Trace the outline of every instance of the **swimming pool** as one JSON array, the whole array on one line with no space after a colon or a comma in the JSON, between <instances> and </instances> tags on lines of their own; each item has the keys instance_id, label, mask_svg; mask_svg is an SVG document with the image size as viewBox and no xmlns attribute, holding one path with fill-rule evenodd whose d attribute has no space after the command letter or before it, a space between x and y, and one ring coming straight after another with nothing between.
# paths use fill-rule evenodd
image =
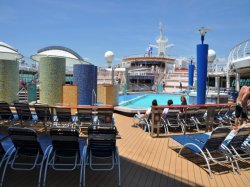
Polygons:
<instances>
[{"instance_id":1,"label":"swimming pool","mask_svg":"<svg viewBox=\"0 0 250 187\"><path fill-rule=\"evenodd\" d=\"M142 109L149 108L151 105L153 99L156 99L158 103L158 105L167 105L167 101L172 98L174 106L175 105L179 105L181 104L181 100L180 99L181 95L173 94L134 94L130 95L127 95L119 96L119 106L124 107L136 109ZM188 104L189 104L188 99L189 101L188 97L186 97L187 99Z\"/></svg>"}]
</instances>

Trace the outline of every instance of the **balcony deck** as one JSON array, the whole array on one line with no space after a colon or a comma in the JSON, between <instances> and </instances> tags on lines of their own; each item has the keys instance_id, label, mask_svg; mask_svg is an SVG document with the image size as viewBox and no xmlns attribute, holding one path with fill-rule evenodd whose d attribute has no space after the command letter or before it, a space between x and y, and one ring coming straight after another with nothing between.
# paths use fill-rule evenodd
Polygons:
<instances>
[{"instance_id":1,"label":"balcony deck","mask_svg":"<svg viewBox=\"0 0 250 187\"><path fill-rule=\"evenodd\" d=\"M122 187L143 186L148 187L165 186L216 186L221 187L225 186L230 187L230 186L234 187L238 186L242 187L250 185L250 162L243 165L247 169L241 171L241 175L233 173L228 167L225 172L220 172L225 168L219 167L211 169L220 173L214 174L212 180L209 176L206 171L196 164L182 157L178 157L178 153L171 147L175 144L166 135L159 138L151 138L148 133L144 132L143 129L131 127L133 123L133 118L115 114L116 122L121 138L117 140L121 158ZM37 186L37 181L38 171L34 172L19 172L8 170L5 180L4 186L9 187L30 187ZM56 172L49 170L46 186L51 187L57 186L64 187L71 187L79 185L79 171L67 172ZM118 186L117 177L115 171L107 172L94 172L88 169L86 171L86 187L103 186ZM191 154L192 159L197 161L196 157Z\"/></svg>"}]
</instances>

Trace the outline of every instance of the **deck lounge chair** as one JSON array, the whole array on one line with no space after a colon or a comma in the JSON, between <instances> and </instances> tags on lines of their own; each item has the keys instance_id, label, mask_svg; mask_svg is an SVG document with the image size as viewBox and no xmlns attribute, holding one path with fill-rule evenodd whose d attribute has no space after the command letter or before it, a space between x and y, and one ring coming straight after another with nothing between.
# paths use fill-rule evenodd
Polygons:
<instances>
[{"instance_id":1,"label":"deck lounge chair","mask_svg":"<svg viewBox=\"0 0 250 187\"><path fill-rule=\"evenodd\" d=\"M79 182L80 186L82 186L83 172L83 164L86 150L83 149L83 142L79 140L79 134L77 130L73 128L51 128L50 133L52 144L49 149L48 158L46 161L44 172L43 186L45 186L48 167L51 166L52 169L56 171L71 171L80 168L80 177Z\"/></svg>"},{"instance_id":2,"label":"deck lounge chair","mask_svg":"<svg viewBox=\"0 0 250 187\"><path fill-rule=\"evenodd\" d=\"M172 136L171 138L177 142L181 145L181 150L180 148L179 155L180 155L183 149L186 148L188 149L197 155L203 157L206 162L206 164L208 168L208 173L212 178L212 174L211 170L210 165L215 164L219 164L230 163L234 173L235 169L234 164L235 160L233 160L233 155L223 148L222 144L225 139L229 133L230 129L226 127L218 127L212 131L211 135L202 136L204 135L202 134L186 135ZM236 162L236 166L238 170L237 164Z\"/></svg>"},{"instance_id":3,"label":"deck lounge chair","mask_svg":"<svg viewBox=\"0 0 250 187\"><path fill-rule=\"evenodd\" d=\"M180 114L180 118L184 126L184 131L188 130L195 129L198 131L199 131L199 128L195 120L195 109L193 108L188 108L186 112L184 114L183 112L181 116Z\"/></svg>"},{"instance_id":4,"label":"deck lounge chair","mask_svg":"<svg viewBox=\"0 0 250 187\"><path fill-rule=\"evenodd\" d=\"M53 120L53 117L50 111L50 109L48 105L42 104L35 104L34 106L37 117L37 122L43 122L45 125L47 122L51 122L52 124Z\"/></svg>"},{"instance_id":5,"label":"deck lounge chair","mask_svg":"<svg viewBox=\"0 0 250 187\"><path fill-rule=\"evenodd\" d=\"M55 107L57 122L57 126L59 125L67 127L72 126L73 126L74 122L73 116L71 114L71 108L67 107Z\"/></svg>"},{"instance_id":6,"label":"deck lounge chair","mask_svg":"<svg viewBox=\"0 0 250 187\"><path fill-rule=\"evenodd\" d=\"M184 127L180 119L179 118L179 112L181 111L177 110L169 109L168 113L166 115L162 115L161 119L161 123L165 124L165 127L168 134L169 132L169 128L173 128L177 129L177 128L181 129L182 132L184 132Z\"/></svg>"},{"instance_id":7,"label":"deck lounge chair","mask_svg":"<svg viewBox=\"0 0 250 187\"><path fill-rule=\"evenodd\" d=\"M248 143L246 142L245 142L248 138L250 134L250 125L243 127L239 129L235 136L232 137L232 139L230 139L224 142L224 146L226 146L226 148L230 150L230 151L234 156L237 159L245 161L246 160L250 159L250 147Z\"/></svg>"},{"instance_id":8,"label":"deck lounge chair","mask_svg":"<svg viewBox=\"0 0 250 187\"><path fill-rule=\"evenodd\" d=\"M113 109L107 108L97 108L97 115L96 113L98 120L98 124L107 124L114 125L115 123L113 115L114 109L112 108Z\"/></svg>"},{"instance_id":9,"label":"deck lounge chair","mask_svg":"<svg viewBox=\"0 0 250 187\"><path fill-rule=\"evenodd\" d=\"M14 116L12 112L8 103L3 101L0 101L0 121L6 122L10 122L14 120Z\"/></svg>"},{"instance_id":10,"label":"deck lounge chair","mask_svg":"<svg viewBox=\"0 0 250 187\"><path fill-rule=\"evenodd\" d=\"M33 116L30 110L29 105L28 103L16 102L15 101L14 106L15 106L18 117L18 118L21 122L21 124L24 122L32 122L33 124Z\"/></svg>"},{"instance_id":11,"label":"deck lounge chair","mask_svg":"<svg viewBox=\"0 0 250 187\"><path fill-rule=\"evenodd\" d=\"M3 173L2 173L0 186L2 186L6 172L7 166L10 165L10 168L14 170L25 171L29 171L33 170L37 167L41 167L40 168L38 183L38 187L40 184L41 177L42 173L42 170L44 162L47 157L48 149L47 149L50 143L49 139L38 137L36 133L33 129L28 128L10 127L8 131L9 136L14 146L14 148L12 149L4 166Z\"/></svg>"},{"instance_id":12,"label":"deck lounge chair","mask_svg":"<svg viewBox=\"0 0 250 187\"><path fill-rule=\"evenodd\" d=\"M84 169L87 164L88 166L89 164L90 169L94 171L108 171L113 170L115 165L117 165L118 171L118 179L119 187L121 184L120 163L119 151L116 145L116 138L117 130L115 126L105 125L91 125L88 129L88 141L86 159L86 164L84 162Z\"/></svg>"},{"instance_id":13,"label":"deck lounge chair","mask_svg":"<svg viewBox=\"0 0 250 187\"><path fill-rule=\"evenodd\" d=\"M151 134L152 128L152 114L151 112L147 118L143 117L145 116L140 114L135 114L134 117L134 124L131 126L135 127L139 127L138 126L142 128L144 131L149 133L150 134ZM160 121L160 128L163 127L166 134L167 132L166 124L162 121Z\"/></svg>"},{"instance_id":14,"label":"deck lounge chair","mask_svg":"<svg viewBox=\"0 0 250 187\"><path fill-rule=\"evenodd\" d=\"M199 126L197 127L204 128L205 128L207 124L207 118L206 120L207 115L206 117L207 113L207 109L197 109L195 112L194 116L196 124Z\"/></svg>"},{"instance_id":15,"label":"deck lounge chair","mask_svg":"<svg viewBox=\"0 0 250 187\"><path fill-rule=\"evenodd\" d=\"M78 126L81 132L86 133L87 133L87 128L88 130L89 125L93 124L93 118L92 109L90 108L77 108L77 118Z\"/></svg>"}]
</instances>

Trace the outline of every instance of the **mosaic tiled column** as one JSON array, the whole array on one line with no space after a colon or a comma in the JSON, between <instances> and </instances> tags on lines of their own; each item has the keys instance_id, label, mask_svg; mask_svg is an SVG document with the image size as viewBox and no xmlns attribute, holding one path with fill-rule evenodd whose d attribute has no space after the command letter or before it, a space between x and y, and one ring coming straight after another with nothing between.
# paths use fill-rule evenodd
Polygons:
<instances>
[{"instance_id":1,"label":"mosaic tiled column","mask_svg":"<svg viewBox=\"0 0 250 187\"><path fill-rule=\"evenodd\" d=\"M73 68L73 84L78 86L78 105L92 105L92 92L96 87L95 83L97 78L95 78L94 73L95 75L94 65L82 64L75 64Z\"/></svg>"},{"instance_id":2,"label":"mosaic tiled column","mask_svg":"<svg viewBox=\"0 0 250 187\"><path fill-rule=\"evenodd\" d=\"M0 101L4 101L8 103L12 103L18 100L18 96L17 95L19 88L19 66L17 61L7 60L0 60Z\"/></svg>"},{"instance_id":3,"label":"mosaic tiled column","mask_svg":"<svg viewBox=\"0 0 250 187\"><path fill-rule=\"evenodd\" d=\"M57 103L62 103L62 96L63 98L62 91L62 87L64 83L65 77L66 62L65 58L47 57L43 57L40 59L39 68L39 73L40 79L39 77L40 85L40 101L41 103L45 103L49 105L54 105Z\"/></svg>"}]
</instances>

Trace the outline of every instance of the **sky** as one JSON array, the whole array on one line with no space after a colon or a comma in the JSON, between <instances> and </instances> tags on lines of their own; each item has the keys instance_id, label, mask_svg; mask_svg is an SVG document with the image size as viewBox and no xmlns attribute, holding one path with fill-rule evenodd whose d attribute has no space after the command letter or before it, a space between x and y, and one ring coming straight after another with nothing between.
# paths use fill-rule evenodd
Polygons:
<instances>
[{"instance_id":1,"label":"sky","mask_svg":"<svg viewBox=\"0 0 250 187\"><path fill-rule=\"evenodd\" d=\"M36 54L39 49L49 46L56 45L67 47L75 51L82 57L88 61L98 66L107 66L105 60L104 55L106 51L113 51L115 55L114 64L120 63L122 58L133 55L144 54L149 43L154 44L159 35L159 22L164 23L164 33L166 37L175 46L168 50L168 54L173 57L196 57L196 45L200 43L200 36L197 30L203 26L210 29L205 38L205 43L209 44L209 48L215 50L219 60L226 60L231 49L237 44L250 38L250 0L0 0L0 41L4 42L14 47L26 57ZM152 53L157 53L156 48Z\"/></svg>"}]
</instances>

